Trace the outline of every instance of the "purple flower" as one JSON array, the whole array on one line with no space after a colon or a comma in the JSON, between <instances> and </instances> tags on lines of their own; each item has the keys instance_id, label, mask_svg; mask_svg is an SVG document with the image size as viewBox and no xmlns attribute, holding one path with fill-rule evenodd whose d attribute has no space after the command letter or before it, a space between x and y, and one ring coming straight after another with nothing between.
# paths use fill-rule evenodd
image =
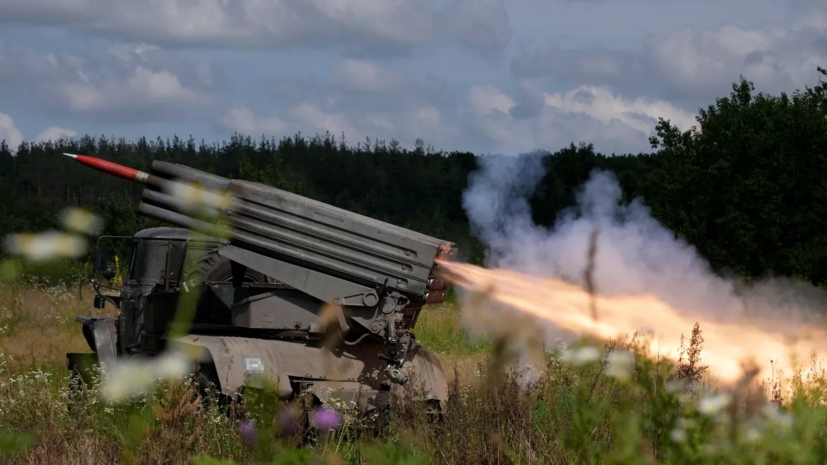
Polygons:
<instances>
[{"instance_id":1,"label":"purple flower","mask_svg":"<svg viewBox=\"0 0 827 465\"><path fill-rule=\"evenodd\" d=\"M340 418L339 412L334 409L322 407L316 409L315 414L316 424L321 432L327 432L335 429L339 426Z\"/></svg>"},{"instance_id":2,"label":"purple flower","mask_svg":"<svg viewBox=\"0 0 827 465\"><path fill-rule=\"evenodd\" d=\"M256 443L257 438L255 426L252 421L248 420L242 420L238 426L238 430L239 434L242 438L243 442L249 447L253 447Z\"/></svg>"}]
</instances>

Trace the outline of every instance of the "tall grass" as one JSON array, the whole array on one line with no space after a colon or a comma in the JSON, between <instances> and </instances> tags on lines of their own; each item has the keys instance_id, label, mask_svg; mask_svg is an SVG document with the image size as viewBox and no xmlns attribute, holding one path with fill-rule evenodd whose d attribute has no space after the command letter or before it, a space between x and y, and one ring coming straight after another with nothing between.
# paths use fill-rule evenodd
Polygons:
<instances>
[{"instance_id":1,"label":"tall grass","mask_svg":"<svg viewBox=\"0 0 827 465\"><path fill-rule=\"evenodd\" d=\"M496 371L492 367L507 365L487 341L471 340L460 325L460 311L450 304L423 312L417 328L417 341L440 354L450 380L450 398L444 417L436 422L414 404L398 399L386 415L362 416L341 406L342 422L337 429L301 441L285 420L285 410L267 390L245 404L222 407L199 396L186 381L161 383L157 388L125 403L106 404L94 389L73 390L62 362L65 351L88 351L73 316L94 311L88 304L91 294L58 283L47 285L33 280L22 286L0 288L5 329L0 335L0 441L4 463L241 463L437 463L441 464L700 463L823 463L827 460L825 382L824 370L783 386L777 379L762 380L746 369L743 384L727 390L718 389L705 380L702 327L687 328L687 344L679 365L670 364L642 351L641 338L545 350L543 368L535 379L526 380L512 370Z\"/></svg>"}]
</instances>

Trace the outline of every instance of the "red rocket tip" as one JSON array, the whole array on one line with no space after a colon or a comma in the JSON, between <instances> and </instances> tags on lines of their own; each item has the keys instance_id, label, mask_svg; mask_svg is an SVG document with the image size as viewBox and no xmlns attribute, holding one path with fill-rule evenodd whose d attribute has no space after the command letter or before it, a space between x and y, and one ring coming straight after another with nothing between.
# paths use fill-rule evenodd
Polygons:
<instances>
[{"instance_id":1,"label":"red rocket tip","mask_svg":"<svg viewBox=\"0 0 827 465\"><path fill-rule=\"evenodd\" d=\"M78 155L66 153L63 154L80 163L102 172L129 180L143 183L147 182L149 175L143 172L111 162L98 158L85 155Z\"/></svg>"}]
</instances>

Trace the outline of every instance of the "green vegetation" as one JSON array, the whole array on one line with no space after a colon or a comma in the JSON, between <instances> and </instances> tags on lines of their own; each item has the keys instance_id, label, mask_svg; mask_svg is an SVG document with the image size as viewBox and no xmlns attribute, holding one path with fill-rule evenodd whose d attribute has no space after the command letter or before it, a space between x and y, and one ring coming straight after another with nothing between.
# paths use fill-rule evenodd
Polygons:
<instances>
[{"instance_id":1,"label":"green vegetation","mask_svg":"<svg viewBox=\"0 0 827 465\"><path fill-rule=\"evenodd\" d=\"M653 361L653 354L644 353L642 337L596 345L585 344L542 353L540 377L526 383L514 374L490 369L509 360L495 360L503 355L468 345L458 348L451 307L424 313L420 338L429 341L451 341L446 349L477 357L473 371L451 375L451 396L444 419L433 424L412 404L396 403L388 415L360 415L340 404L342 419L337 428L301 445L284 423L285 413L274 394L265 391L242 406L232 405L223 411L207 399L201 399L186 382L160 382L156 388L129 401L113 404L102 401L95 389L71 390L68 374L58 366L47 368L10 354L19 336L0 339L0 451L9 463L197 463L351 464L640 463L686 464L691 463L823 463L827 456L823 434L827 421L825 372L789 385L779 385L777 379L756 380L748 369L743 385L723 392L704 380L702 327L688 328L689 343L679 367ZM26 287L23 306L56 299L55 312L82 305L74 293ZM46 321L19 321L21 327L47 327ZM70 338L82 338L67 326L60 330Z\"/></svg>"},{"instance_id":2,"label":"green vegetation","mask_svg":"<svg viewBox=\"0 0 827 465\"><path fill-rule=\"evenodd\" d=\"M455 303L424 312L416 331L419 341L439 354L452 382L446 416L433 424L420 409L400 399L390 410L361 417L341 405L334 428L300 444L287 415L269 390L223 412L184 382L162 382L151 391L123 403L105 403L94 389L73 390L62 364L65 351L86 350L82 335L71 320L78 314L93 314L84 260L34 265L4 260L0 288L0 463L366 463L407 464L660 463L815 464L827 461L827 373L819 367L808 378L760 379L747 366L742 384L722 391L704 380L703 327L687 328L690 343L679 366L672 366L643 351L641 336L622 341L591 341L564 351L537 348L532 352L540 370L535 380L496 368L510 365L509 341L470 340L461 323L461 310ZM690 242L718 270L751 278L771 274L795 276L823 286L827 280L827 221L820 212L827 203L827 83L781 97L754 95L750 82L741 81L730 95L700 113L698 129L682 132L662 120L652 141L655 154L600 156L588 144L540 155L547 164L544 184L532 201L536 221L547 226L574 201L577 188L595 168L609 169L619 177L627 201L642 195L656 219ZM129 235L154 223L137 216L134 207L142 188L77 166L58 155L66 151L94 155L145 170L153 159L178 162L225 176L253 179L306 195L341 207L458 242L469 261L479 261L485 251L468 230L460 199L468 176L478 164L470 153L436 153L420 144L412 151L373 140L352 148L332 137L253 141L239 135L224 145L197 145L192 141L119 141L85 138L69 145L22 144L14 157L5 145L0 145L0 234L58 229L60 209L68 205L90 208L104 218L104 234Z\"/></svg>"}]
</instances>

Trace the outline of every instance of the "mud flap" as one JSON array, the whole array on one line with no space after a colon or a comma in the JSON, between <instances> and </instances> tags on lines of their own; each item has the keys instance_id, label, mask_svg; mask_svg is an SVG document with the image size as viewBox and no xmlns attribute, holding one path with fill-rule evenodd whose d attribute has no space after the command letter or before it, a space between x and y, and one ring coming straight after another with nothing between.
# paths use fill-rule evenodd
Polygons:
<instances>
[{"instance_id":1,"label":"mud flap","mask_svg":"<svg viewBox=\"0 0 827 465\"><path fill-rule=\"evenodd\" d=\"M74 320L82 325L82 332L89 346L98 356L100 362L105 363L114 361L117 357L117 318L105 317L79 316Z\"/></svg>"}]
</instances>

